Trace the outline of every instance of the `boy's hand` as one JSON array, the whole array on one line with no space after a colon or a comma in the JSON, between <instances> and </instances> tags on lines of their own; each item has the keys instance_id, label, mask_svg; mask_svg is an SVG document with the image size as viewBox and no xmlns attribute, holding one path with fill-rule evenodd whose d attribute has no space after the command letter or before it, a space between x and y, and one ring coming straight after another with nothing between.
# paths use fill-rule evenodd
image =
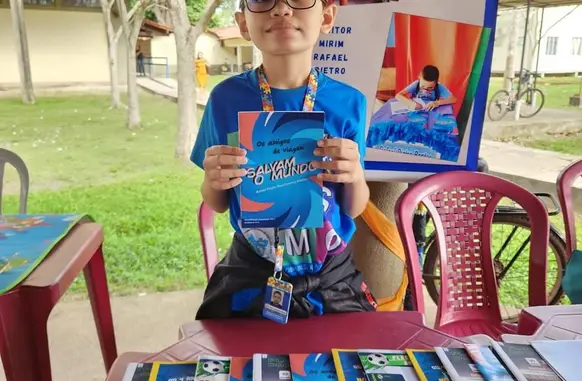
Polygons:
<instances>
[{"instance_id":1,"label":"boy's hand","mask_svg":"<svg viewBox=\"0 0 582 381\"><path fill-rule=\"evenodd\" d=\"M409 109L414 110L418 110L422 109L422 105L417 102L413 100L410 100L410 102Z\"/></svg>"},{"instance_id":2,"label":"boy's hand","mask_svg":"<svg viewBox=\"0 0 582 381\"><path fill-rule=\"evenodd\" d=\"M242 182L241 177L246 174L246 170L238 168L238 165L247 163L246 150L236 147L221 145L217 145L208 148L205 152L205 158L203 162L203 166L205 173L205 180L212 189L217 190L227 190L236 186Z\"/></svg>"},{"instance_id":3,"label":"boy's hand","mask_svg":"<svg viewBox=\"0 0 582 381\"><path fill-rule=\"evenodd\" d=\"M431 111L436 108L440 106L440 103L437 101L431 101L425 106L425 110L427 111Z\"/></svg>"},{"instance_id":4,"label":"boy's hand","mask_svg":"<svg viewBox=\"0 0 582 381\"><path fill-rule=\"evenodd\" d=\"M318 147L314 152L315 155L324 157L329 156L333 161L317 161L313 163L316 168L331 171L331 173L323 172L317 176L324 181L339 183L354 183L364 178L364 172L360 162L360 156L357 144L352 140L340 138L331 138L318 141Z\"/></svg>"}]
</instances>

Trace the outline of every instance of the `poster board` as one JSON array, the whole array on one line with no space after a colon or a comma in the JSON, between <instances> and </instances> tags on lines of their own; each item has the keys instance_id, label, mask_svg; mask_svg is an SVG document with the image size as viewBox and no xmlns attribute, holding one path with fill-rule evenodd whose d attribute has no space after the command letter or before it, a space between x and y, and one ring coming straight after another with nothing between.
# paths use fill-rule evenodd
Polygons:
<instances>
[{"instance_id":1,"label":"poster board","mask_svg":"<svg viewBox=\"0 0 582 381\"><path fill-rule=\"evenodd\" d=\"M450 170L476 170L485 111L491 65L497 7L497 0L400 0L396 2L368 4L354 2L340 7L335 25L329 34L320 36L314 51L313 65L328 76L351 85L361 91L367 99L366 154L365 159L366 179L374 181L394 181L411 182L430 174Z\"/></svg>"}]
</instances>

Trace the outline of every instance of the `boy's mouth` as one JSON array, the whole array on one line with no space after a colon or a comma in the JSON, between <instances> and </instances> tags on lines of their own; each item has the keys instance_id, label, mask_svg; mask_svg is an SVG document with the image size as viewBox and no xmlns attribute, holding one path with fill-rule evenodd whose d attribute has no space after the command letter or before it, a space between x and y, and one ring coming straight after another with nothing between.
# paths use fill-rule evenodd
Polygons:
<instances>
[{"instance_id":1,"label":"boy's mouth","mask_svg":"<svg viewBox=\"0 0 582 381\"><path fill-rule=\"evenodd\" d=\"M298 28L292 24L287 22L282 22L274 24L273 25L268 28L267 28L266 32L270 32L280 30L290 30L288 29L295 30L299 30L299 28Z\"/></svg>"}]
</instances>

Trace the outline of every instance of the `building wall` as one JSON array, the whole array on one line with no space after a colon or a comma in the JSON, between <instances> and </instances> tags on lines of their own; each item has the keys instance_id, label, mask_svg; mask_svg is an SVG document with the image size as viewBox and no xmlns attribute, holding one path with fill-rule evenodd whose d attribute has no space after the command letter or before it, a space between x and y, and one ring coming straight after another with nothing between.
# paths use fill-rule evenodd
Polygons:
<instances>
[{"instance_id":1,"label":"building wall","mask_svg":"<svg viewBox=\"0 0 582 381\"><path fill-rule=\"evenodd\" d=\"M25 9L24 15L27 32L32 76L35 85L47 85L81 83L109 83L109 76L107 46L101 12L80 11L82 12L32 9ZM6 8L0 8L0 83L9 85L18 84L20 80L16 52L16 42L13 31L10 10ZM122 37L119 44L119 70L121 83L126 83L126 73L125 44Z\"/></svg>"},{"instance_id":2,"label":"building wall","mask_svg":"<svg viewBox=\"0 0 582 381\"><path fill-rule=\"evenodd\" d=\"M577 8L570 6L548 8L543 11L542 37L538 47L540 27L542 20L542 10L534 8L531 10L528 30L524 40L525 18L525 9L510 11L502 11L497 20L496 36L492 66L492 71L498 73L504 73L508 48L511 37L511 30L513 22L517 27L517 42L515 54L515 70L518 71L520 66L522 50L525 44L524 67L531 70L536 70L537 53L540 49L538 72L548 74L577 73L582 72L582 54L572 54L573 38L582 38L582 28L580 24L582 20L582 6ZM552 37L557 37L556 54L548 54L547 48L548 42Z\"/></svg>"}]
</instances>

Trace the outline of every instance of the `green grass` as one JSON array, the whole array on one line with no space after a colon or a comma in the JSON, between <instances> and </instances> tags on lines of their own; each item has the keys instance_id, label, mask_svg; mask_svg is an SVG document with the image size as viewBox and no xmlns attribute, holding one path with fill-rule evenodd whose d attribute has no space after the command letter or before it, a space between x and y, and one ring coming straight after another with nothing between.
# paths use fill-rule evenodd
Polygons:
<instances>
[{"instance_id":1,"label":"green grass","mask_svg":"<svg viewBox=\"0 0 582 381\"><path fill-rule=\"evenodd\" d=\"M579 93L582 79L573 77L549 77L547 78L538 78L537 87L545 93L545 101L544 108L565 109L577 111L578 109L582 114L582 109L576 108L569 106L569 97ZM503 85L503 78L490 78L490 83L488 95L489 100L495 92L502 89Z\"/></svg>"},{"instance_id":2,"label":"green grass","mask_svg":"<svg viewBox=\"0 0 582 381\"><path fill-rule=\"evenodd\" d=\"M532 140L522 141L521 144L534 148L558 152L578 156L582 155L582 132L577 134L565 135L560 135L559 137L549 136L545 139L541 140Z\"/></svg>"},{"instance_id":3,"label":"green grass","mask_svg":"<svg viewBox=\"0 0 582 381\"><path fill-rule=\"evenodd\" d=\"M202 285L204 281L203 261L195 215L200 202L199 189L203 173L193 165L173 159L173 146L177 112L175 103L143 93L141 98L143 129L129 132L125 127L125 110L108 110L108 98L104 95L86 95L40 98L36 106L26 106L16 99L0 99L0 126L1 146L7 147L22 156L29 167L34 191L30 194L29 213L87 213L103 224L105 231L105 253L112 290L118 293L182 289ZM217 235L220 248L225 249L229 243L231 230L225 215L217 219ZM8 191L17 190L15 172L7 169ZM5 213L17 212L15 197L6 197ZM72 291L78 291L82 284L76 282Z\"/></svg>"}]
</instances>

